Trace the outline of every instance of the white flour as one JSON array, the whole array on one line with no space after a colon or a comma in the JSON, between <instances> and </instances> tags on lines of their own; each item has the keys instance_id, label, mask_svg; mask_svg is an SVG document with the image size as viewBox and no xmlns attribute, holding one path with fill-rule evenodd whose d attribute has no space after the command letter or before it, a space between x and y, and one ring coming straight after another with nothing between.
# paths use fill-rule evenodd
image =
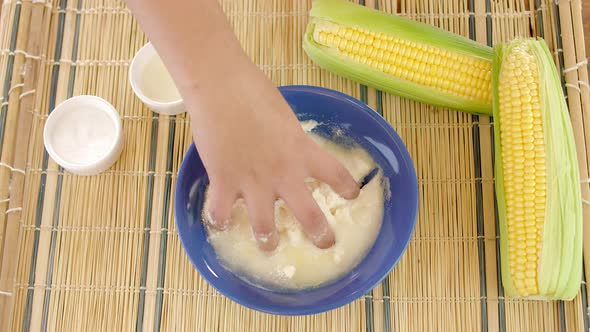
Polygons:
<instances>
[{"instance_id":1,"label":"white flour","mask_svg":"<svg viewBox=\"0 0 590 332\"><path fill-rule=\"evenodd\" d=\"M112 119L104 112L91 107L87 107L71 112L65 112L60 115L59 121L55 121L55 127L52 131L52 144L57 154L67 162L72 164L83 165L92 163L106 156L116 139L116 132L115 125Z\"/></svg>"}]
</instances>

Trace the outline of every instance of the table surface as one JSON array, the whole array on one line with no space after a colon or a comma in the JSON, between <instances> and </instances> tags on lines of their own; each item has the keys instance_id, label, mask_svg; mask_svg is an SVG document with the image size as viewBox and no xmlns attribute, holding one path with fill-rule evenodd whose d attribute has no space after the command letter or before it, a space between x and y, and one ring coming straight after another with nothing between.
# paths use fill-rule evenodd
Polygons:
<instances>
[{"instance_id":1,"label":"table surface","mask_svg":"<svg viewBox=\"0 0 590 332\"><path fill-rule=\"evenodd\" d=\"M0 291L0 319L8 330L87 330L102 327L109 330L238 330L259 331L264 327L281 331L320 330L324 331L361 330L444 330L588 331L587 304L581 291L574 301L558 302L515 300L502 296L497 244L491 124L488 119L430 107L368 89L318 69L307 60L301 46L310 1L257 0L242 1L220 0L248 53L278 85L304 84L325 86L365 100L394 125L413 157L420 188L421 201L415 236L393 273L371 292L347 307L316 316L281 317L254 313L219 295L197 274L184 253L176 228L172 208L177 170L191 140L188 119L182 114L174 118L154 116L134 95L127 81L127 62L147 39L119 0L37 1L4 0L0 7L6 24L0 30L0 78L12 71L14 79L0 79L1 99L13 93L9 103L2 104L2 158L0 162L0 199L16 193L14 201L0 203L0 270ZM122 157L112 170L92 179L61 172L43 151L42 130L51 107L75 94L93 94L111 102L121 114L127 142ZM490 33L484 0L476 0L473 15L465 16L463 1L411 0L380 0L384 12L399 9L404 14L431 21L463 36L475 31L480 39ZM505 41L518 36L531 36L536 22L530 19L531 11L549 0L519 7L516 1L491 1L498 37ZM588 105L573 108L577 138L590 129L580 119L589 112ZM581 0L586 33L590 38L590 0ZM579 55L570 44L562 50L570 68ZM545 22L546 35L557 41L554 18ZM574 31L571 20L562 20L563 30ZM261 45L273 46L268 52L260 52ZM24 175L11 169L27 169ZM575 32L578 43L585 37Z\"/></svg>"},{"instance_id":2,"label":"table surface","mask_svg":"<svg viewBox=\"0 0 590 332\"><path fill-rule=\"evenodd\" d=\"M590 58L590 1L583 1L583 13L584 31L586 50L586 56Z\"/></svg>"}]
</instances>

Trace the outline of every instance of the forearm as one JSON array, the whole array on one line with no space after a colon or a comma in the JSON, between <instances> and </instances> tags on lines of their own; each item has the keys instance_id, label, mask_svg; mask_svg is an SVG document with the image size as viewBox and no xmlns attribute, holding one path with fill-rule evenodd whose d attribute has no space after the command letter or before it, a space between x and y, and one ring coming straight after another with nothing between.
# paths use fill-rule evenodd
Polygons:
<instances>
[{"instance_id":1,"label":"forearm","mask_svg":"<svg viewBox=\"0 0 590 332\"><path fill-rule=\"evenodd\" d=\"M233 203L240 197L245 199L251 219L252 229L262 249L273 250L278 244L278 234L274 222L274 202L280 196L290 206L309 238L320 248L328 248L336 240L323 213L305 186L305 180L310 177L326 182L336 191L349 198L357 197L359 189L354 179L338 161L320 148L302 129L298 119L274 84L244 54L217 0L126 0L142 28L147 34L173 78L190 115L194 141L207 171L210 190L209 222L221 228L229 225Z\"/></svg>"},{"instance_id":2,"label":"forearm","mask_svg":"<svg viewBox=\"0 0 590 332\"><path fill-rule=\"evenodd\" d=\"M200 117L199 110L207 108L207 99L222 99L221 93L228 88L228 82L241 79L237 74L244 71L252 70L253 65L244 53L229 24L224 13L216 0L173 0L169 1L155 0L126 0L139 24L154 45L174 80L186 104L191 105L189 111L193 117Z\"/></svg>"}]
</instances>

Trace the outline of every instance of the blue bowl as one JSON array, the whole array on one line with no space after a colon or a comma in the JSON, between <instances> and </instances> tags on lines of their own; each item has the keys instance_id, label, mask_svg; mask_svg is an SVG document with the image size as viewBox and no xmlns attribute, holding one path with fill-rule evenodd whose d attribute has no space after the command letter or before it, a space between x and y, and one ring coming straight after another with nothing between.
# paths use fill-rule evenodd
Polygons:
<instances>
[{"instance_id":1,"label":"blue bowl","mask_svg":"<svg viewBox=\"0 0 590 332\"><path fill-rule=\"evenodd\" d=\"M176 223L180 238L189 258L200 274L223 295L244 306L263 312L284 315L300 315L321 313L347 304L365 294L382 281L393 268L403 254L410 240L415 226L418 203L418 190L415 169L408 153L402 141L390 125L377 113L360 101L339 92L323 88L307 86L286 86L279 89L300 120L314 120L323 124L317 128L319 134L330 136L334 128L338 128L369 152L382 169L385 177L389 179L391 196L385 203L382 227L374 245L365 258L350 272L337 280L316 288L297 291L271 290L258 287L244 281L220 264L214 250L207 240L207 233L200 219L205 190L208 183L206 172L194 145L190 147L182 163L177 181L175 204Z\"/></svg>"}]
</instances>

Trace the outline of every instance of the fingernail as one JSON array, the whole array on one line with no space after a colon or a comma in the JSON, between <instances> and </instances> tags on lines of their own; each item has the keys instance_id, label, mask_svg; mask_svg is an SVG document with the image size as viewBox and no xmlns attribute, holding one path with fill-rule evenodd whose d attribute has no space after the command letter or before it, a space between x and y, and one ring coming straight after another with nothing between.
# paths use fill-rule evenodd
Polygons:
<instances>
[{"instance_id":1,"label":"fingernail","mask_svg":"<svg viewBox=\"0 0 590 332\"><path fill-rule=\"evenodd\" d=\"M312 234L311 239L316 246L321 249L325 249L329 248L335 244L335 236L328 224L322 221L320 230L316 233Z\"/></svg>"},{"instance_id":2,"label":"fingernail","mask_svg":"<svg viewBox=\"0 0 590 332\"><path fill-rule=\"evenodd\" d=\"M230 222L230 220L226 220L222 222L217 222L212 216L210 212L208 212L207 215L207 222L212 226L218 229L219 230L223 231L229 228Z\"/></svg>"},{"instance_id":3,"label":"fingernail","mask_svg":"<svg viewBox=\"0 0 590 332\"><path fill-rule=\"evenodd\" d=\"M270 233L262 234L258 234L257 237L258 241L264 243L268 242L270 238L273 234L272 232Z\"/></svg>"},{"instance_id":4,"label":"fingernail","mask_svg":"<svg viewBox=\"0 0 590 332\"><path fill-rule=\"evenodd\" d=\"M278 234L276 230L275 230L268 233L256 233L255 237L261 249L267 251L271 251L275 249L278 244Z\"/></svg>"},{"instance_id":5,"label":"fingernail","mask_svg":"<svg viewBox=\"0 0 590 332\"><path fill-rule=\"evenodd\" d=\"M340 195L340 196L346 199L353 199L357 198L360 192L360 188L358 185L355 189L346 191L338 194Z\"/></svg>"},{"instance_id":6,"label":"fingernail","mask_svg":"<svg viewBox=\"0 0 590 332\"><path fill-rule=\"evenodd\" d=\"M217 222L216 226L219 230L223 231L228 229L230 225L230 220L225 220L224 222L218 223Z\"/></svg>"}]
</instances>

